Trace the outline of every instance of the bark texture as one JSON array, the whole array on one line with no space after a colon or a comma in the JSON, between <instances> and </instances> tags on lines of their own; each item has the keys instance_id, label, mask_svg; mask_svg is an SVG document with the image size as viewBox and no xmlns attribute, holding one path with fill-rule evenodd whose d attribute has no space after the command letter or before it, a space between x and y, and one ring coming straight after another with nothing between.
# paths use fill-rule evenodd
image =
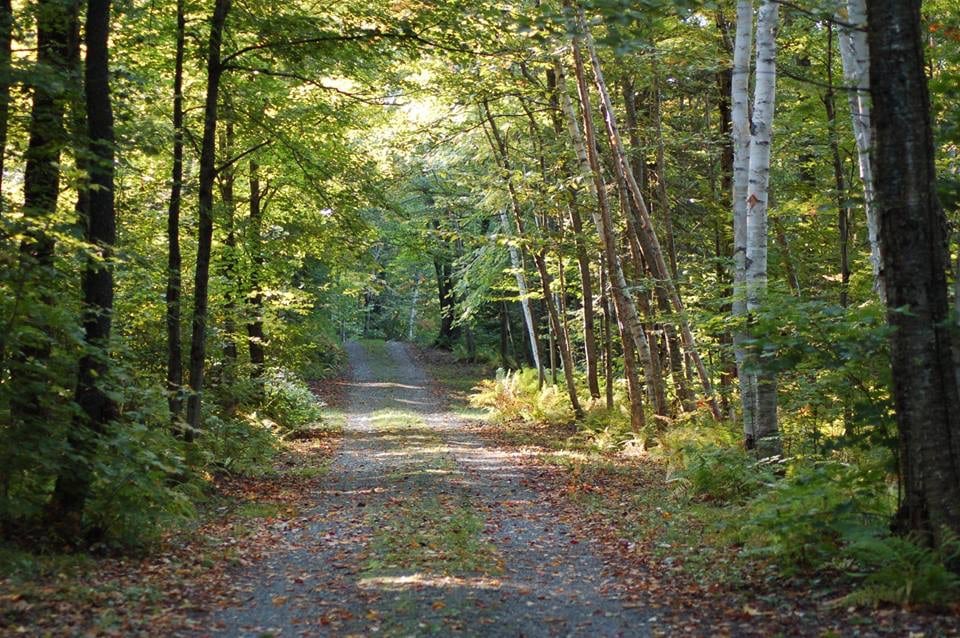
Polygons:
<instances>
[{"instance_id":1,"label":"bark texture","mask_svg":"<svg viewBox=\"0 0 960 638\"><path fill-rule=\"evenodd\" d=\"M876 183L889 321L895 328L890 340L903 492L898 521L902 529L915 531L938 543L947 529L960 534L960 402L953 363L947 280L949 261L945 218L937 198L929 98L924 68L920 0L871 0L867 3L869 48L871 52L870 83L874 112Z\"/></svg>"}]
</instances>

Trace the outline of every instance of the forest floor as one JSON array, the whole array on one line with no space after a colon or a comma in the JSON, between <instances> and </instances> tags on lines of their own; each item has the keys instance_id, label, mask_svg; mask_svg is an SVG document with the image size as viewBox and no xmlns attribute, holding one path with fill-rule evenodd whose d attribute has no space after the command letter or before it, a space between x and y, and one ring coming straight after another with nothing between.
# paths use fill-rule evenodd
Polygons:
<instances>
[{"instance_id":1,"label":"forest floor","mask_svg":"<svg viewBox=\"0 0 960 638\"><path fill-rule=\"evenodd\" d=\"M745 574L735 550L714 542L703 518L685 514L691 506L674 507L662 467L642 455L588 454L570 448L572 429L491 424L466 408L468 390L490 370L454 362L450 356L396 343L365 342L349 345L351 376L317 388L344 423L342 434L293 445L279 457L273 471L257 477L217 479L224 506L196 529L170 539L164 550L141 559L52 558L33 574L0 575L0 635L209 636L615 636L960 636L958 615L892 608L865 610L831 604L846 592L830 575L787 577L765 568Z\"/></svg>"}]
</instances>

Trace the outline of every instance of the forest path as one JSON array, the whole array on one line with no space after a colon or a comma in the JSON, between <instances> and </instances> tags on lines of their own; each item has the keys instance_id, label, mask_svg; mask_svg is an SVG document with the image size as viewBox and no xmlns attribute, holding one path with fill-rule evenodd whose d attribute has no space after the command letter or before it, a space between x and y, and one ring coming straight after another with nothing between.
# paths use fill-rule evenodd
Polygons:
<instances>
[{"instance_id":1,"label":"forest path","mask_svg":"<svg viewBox=\"0 0 960 638\"><path fill-rule=\"evenodd\" d=\"M427 636L431 635L534 636L648 636L645 610L619 600L600 559L568 529L527 484L535 480L510 453L485 446L450 409L441 393L404 344L368 342L347 345L353 372L348 399L348 417L343 444L332 465L326 489L319 493L311 524L287 533L282 550L238 576L247 595L242 606L217 612L200 635L258 636Z\"/></svg>"}]
</instances>

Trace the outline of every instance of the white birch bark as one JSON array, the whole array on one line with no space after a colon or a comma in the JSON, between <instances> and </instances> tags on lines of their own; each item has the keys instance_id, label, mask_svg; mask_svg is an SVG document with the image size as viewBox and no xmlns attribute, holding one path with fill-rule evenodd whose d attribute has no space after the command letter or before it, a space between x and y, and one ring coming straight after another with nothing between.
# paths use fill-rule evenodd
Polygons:
<instances>
[{"instance_id":1,"label":"white birch bark","mask_svg":"<svg viewBox=\"0 0 960 638\"><path fill-rule=\"evenodd\" d=\"M530 340L533 357L538 373L542 374L542 364L540 360L536 336L529 298L529 291L524 273L522 260L517 247L510 243L508 247L512 268L514 272L519 293L525 323ZM506 210L501 210L500 215L503 232L509 237L515 236L509 216Z\"/></svg>"},{"instance_id":2,"label":"white birch bark","mask_svg":"<svg viewBox=\"0 0 960 638\"><path fill-rule=\"evenodd\" d=\"M734 238L734 296L732 304L733 317L740 322L744 322L747 314L746 289L747 213L746 205L748 186L750 150L749 95L750 61L752 49L753 15L753 0L738 0L731 88L731 129L733 152L733 186L732 198ZM744 437L748 443L756 439L755 425L756 379L747 368L744 345L746 337L742 328L738 328L733 334L734 352L741 397Z\"/></svg>"},{"instance_id":3,"label":"white birch bark","mask_svg":"<svg viewBox=\"0 0 960 638\"><path fill-rule=\"evenodd\" d=\"M747 211L747 242L746 265L747 309L750 314L758 311L767 288L767 246L770 157L776 92L776 34L778 23L779 1L763 0L758 11L756 45L755 92L751 131L748 191L746 203ZM760 370L757 375L755 429L755 442L762 457L779 453L776 405L776 375ZM754 369L759 367L755 350L751 359Z\"/></svg>"},{"instance_id":4,"label":"white birch bark","mask_svg":"<svg viewBox=\"0 0 960 638\"><path fill-rule=\"evenodd\" d=\"M840 26L839 46L854 135L858 153L858 169L863 188L865 209L875 292L885 301L885 293L882 271L882 255L879 237L879 224L875 203L873 172L870 154L872 149L871 110L869 92L869 50L866 34L867 18L865 0L839 0L840 5L835 13Z\"/></svg>"},{"instance_id":5,"label":"white birch bark","mask_svg":"<svg viewBox=\"0 0 960 638\"><path fill-rule=\"evenodd\" d=\"M413 341L414 335L414 330L416 318L417 305L419 301L421 279L418 278L416 284L412 301L411 306L408 325L408 341Z\"/></svg>"}]
</instances>

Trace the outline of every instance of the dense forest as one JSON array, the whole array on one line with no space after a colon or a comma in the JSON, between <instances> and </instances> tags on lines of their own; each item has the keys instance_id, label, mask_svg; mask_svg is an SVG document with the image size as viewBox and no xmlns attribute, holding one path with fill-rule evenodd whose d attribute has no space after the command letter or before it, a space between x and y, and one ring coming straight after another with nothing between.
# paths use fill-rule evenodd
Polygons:
<instances>
[{"instance_id":1,"label":"dense forest","mask_svg":"<svg viewBox=\"0 0 960 638\"><path fill-rule=\"evenodd\" d=\"M621 539L640 511L683 522L710 545L767 584L735 585L756 594L794 577L805 591L828 587L841 604L923 609L945 633L960 593L960 275L960 12L952 0L680 0L392 1L0 0L0 554L1 632L30 626L32 613L16 608L50 556L155 557L216 514L229 485L262 481L270 465L310 440L334 455L356 420L336 411L339 392L397 342L416 343L446 393L499 444L550 450L544 464L573 482L606 476ZM649 487L664 487L649 512L630 499ZM337 463L325 475L300 466L297 479L333 480Z\"/></svg>"}]
</instances>

